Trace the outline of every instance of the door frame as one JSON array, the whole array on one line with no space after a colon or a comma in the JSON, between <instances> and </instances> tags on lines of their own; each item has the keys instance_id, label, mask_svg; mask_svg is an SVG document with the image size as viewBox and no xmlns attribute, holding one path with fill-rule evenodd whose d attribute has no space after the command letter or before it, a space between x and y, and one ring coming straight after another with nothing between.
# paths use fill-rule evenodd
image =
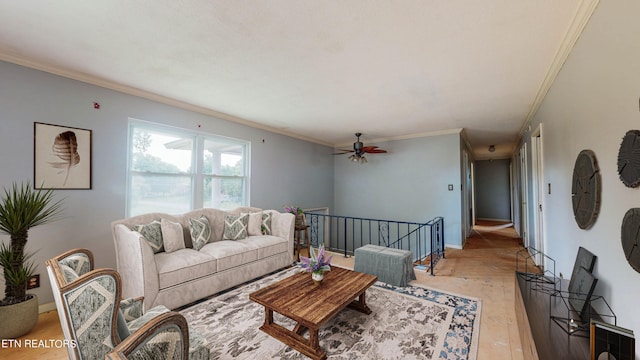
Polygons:
<instances>
[{"instance_id":1,"label":"door frame","mask_svg":"<svg viewBox=\"0 0 640 360\"><path fill-rule=\"evenodd\" d=\"M476 223L475 222L473 211L473 168L472 170L473 163L470 158L468 151L463 148L463 179L461 191L462 193L462 218L463 224L462 229L463 237L462 241L464 247L467 238L471 235L473 225Z\"/></svg>"},{"instance_id":2,"label":"door frame","mask_svg":"<svg viewBox=\"0 0 640 360\"><path fill-rule=\"evenodd\" d=\"M529 248L529 223L528 198L527 153L527 144L524 142L519 151L520 163L520 194L521 192L520 201L520 222L521 236L523 240L523 244L525 248Z\"/></svg>"},{"instance_id":3,"label":"door frame","mask_svg":"<svg viewBox=\"0 0 640 360\"><path fill-rule=\"evenodd\" d=\"M534 241L536 249L539 253L536 260L536 264L544 268L545 237L544 234L544 212L545 208L544 199L544 180L543 157L543 128L541 123L532 133L531 136L532 152L531 150L532 164L532 176L533 204L532 209L534 217Z\"/></svg>"}]
</instances>

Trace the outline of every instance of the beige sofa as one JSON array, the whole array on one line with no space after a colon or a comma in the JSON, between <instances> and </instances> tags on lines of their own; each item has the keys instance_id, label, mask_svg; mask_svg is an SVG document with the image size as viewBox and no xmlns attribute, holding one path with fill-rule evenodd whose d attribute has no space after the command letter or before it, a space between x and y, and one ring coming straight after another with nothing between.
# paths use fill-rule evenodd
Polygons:
<instances>
[{"instance_id":1,"label":"beige sofa","mask_svg":"<svg viewBox=\"0 0 640 360\"><path fill-rule=\"evenodd\" d=\"M150 213L116 221L111 224L117 259L117 269L122 279L123 298L144 296L144 308L148 309L158 305L165 305L168 309L173 309L293 264L294 214L248 207L241 207L230 211L209 208L199 209L180 215L172 215L160 213ZM235 230L225 219L227 215L235 216L237 221L244 213L246 218L247 238L223 239L225 228ZM163 240L166 246L159 249L137 230L152 238L157 236L144 231L137 226L151 223L157 220L162 223ZM204 246L201 238L195 238L196 250L191 236L197 225L192 221L205 217L210 227L210 236ZM174 249L184 239L184 248ZM271 220L265 227L265 218ZM228 222L235 218L229 217ZM232 225L238 225L236 220Z\"/></svg>"}]
</instances>

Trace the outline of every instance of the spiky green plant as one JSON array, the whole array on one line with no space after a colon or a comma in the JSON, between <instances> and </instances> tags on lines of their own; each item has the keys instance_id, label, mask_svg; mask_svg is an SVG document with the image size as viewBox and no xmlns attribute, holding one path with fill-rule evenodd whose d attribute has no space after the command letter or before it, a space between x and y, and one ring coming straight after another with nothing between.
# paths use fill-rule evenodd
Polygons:
<instances>
[{"instance_id":1,"label":"spiky green plant","mask_svg":"<svg viewBox=\"0 0 640 360\"><path fill-rule=\"evenodd\" d=\"M3 268L5 281L5 298L0 304L5 305L21 302L27 300L26 287L28 280L34 273L35 265L30 259L32 254L25 254L25 248L28 238L28 232L30 228L54 221L60 218L62 211L62 200L55 200L53 190L34 190L29 182L19 184L14 182L10 189L4 188L4 196L0 203L0 232L8 234L10 238L10 245L6 246L4 242L0 248L0 264Z\"/></svg>"}]
</instances>

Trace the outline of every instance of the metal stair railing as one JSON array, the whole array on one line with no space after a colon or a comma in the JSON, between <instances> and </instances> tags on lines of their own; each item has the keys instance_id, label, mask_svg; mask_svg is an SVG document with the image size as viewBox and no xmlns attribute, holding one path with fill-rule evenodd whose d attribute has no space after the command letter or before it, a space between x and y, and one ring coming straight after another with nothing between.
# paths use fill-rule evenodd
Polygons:
<instances>
[{"instance_id":1,"label":"metal stair railing","mask_svg":"<svg viewBox=\"0 0 640 360\"><path fill-rule=\"evenodd\" d=\"M444 221L443 217L437 217L424 223L377 219L323 214L310 211L305 213L306 220L310 231L311 244L316 247L323 243L328 250L341 253L346 257L353 255L355 248L370 244L411 251L413 255L413 262L429 271L434 275L433 269L438 260L444 257Z\"/></svg>"}]
</instances>

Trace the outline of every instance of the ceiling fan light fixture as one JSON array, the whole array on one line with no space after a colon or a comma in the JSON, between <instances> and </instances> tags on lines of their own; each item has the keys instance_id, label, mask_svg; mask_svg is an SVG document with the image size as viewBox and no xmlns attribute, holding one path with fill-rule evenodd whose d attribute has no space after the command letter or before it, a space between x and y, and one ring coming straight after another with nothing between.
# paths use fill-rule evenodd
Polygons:
<instances>
[{"instance_id":1,"label":"ceiling fan light fixture","mask_svg":"<svg viewBox=\"0 0 640 360\"><path fill-rule=\"evenodd\" d=\"M366 153L371 153L375 154L382 153L387 153L387 151L383 149L378 148L378 146L365 146L360 140L361 133L356 133L357 140L353 146L353 150L348 150L336 149L340 151L333 155L340 155L348 153L353 152L347 159L354 162L361 164L369 162L364 155Z\"/></svg>"},{"instance_id":2,"label":"ceiling fan light fixture","mask_svg":"<svg viewBox=\"0 0 640 360\"><path fill-rule=\"evenodd\" d=\"M348 158L350 161L361 164L362 163L366 163L368 162L365 156L357 154L353 154L348 157Z\"/></svg>"}]
</instances>

